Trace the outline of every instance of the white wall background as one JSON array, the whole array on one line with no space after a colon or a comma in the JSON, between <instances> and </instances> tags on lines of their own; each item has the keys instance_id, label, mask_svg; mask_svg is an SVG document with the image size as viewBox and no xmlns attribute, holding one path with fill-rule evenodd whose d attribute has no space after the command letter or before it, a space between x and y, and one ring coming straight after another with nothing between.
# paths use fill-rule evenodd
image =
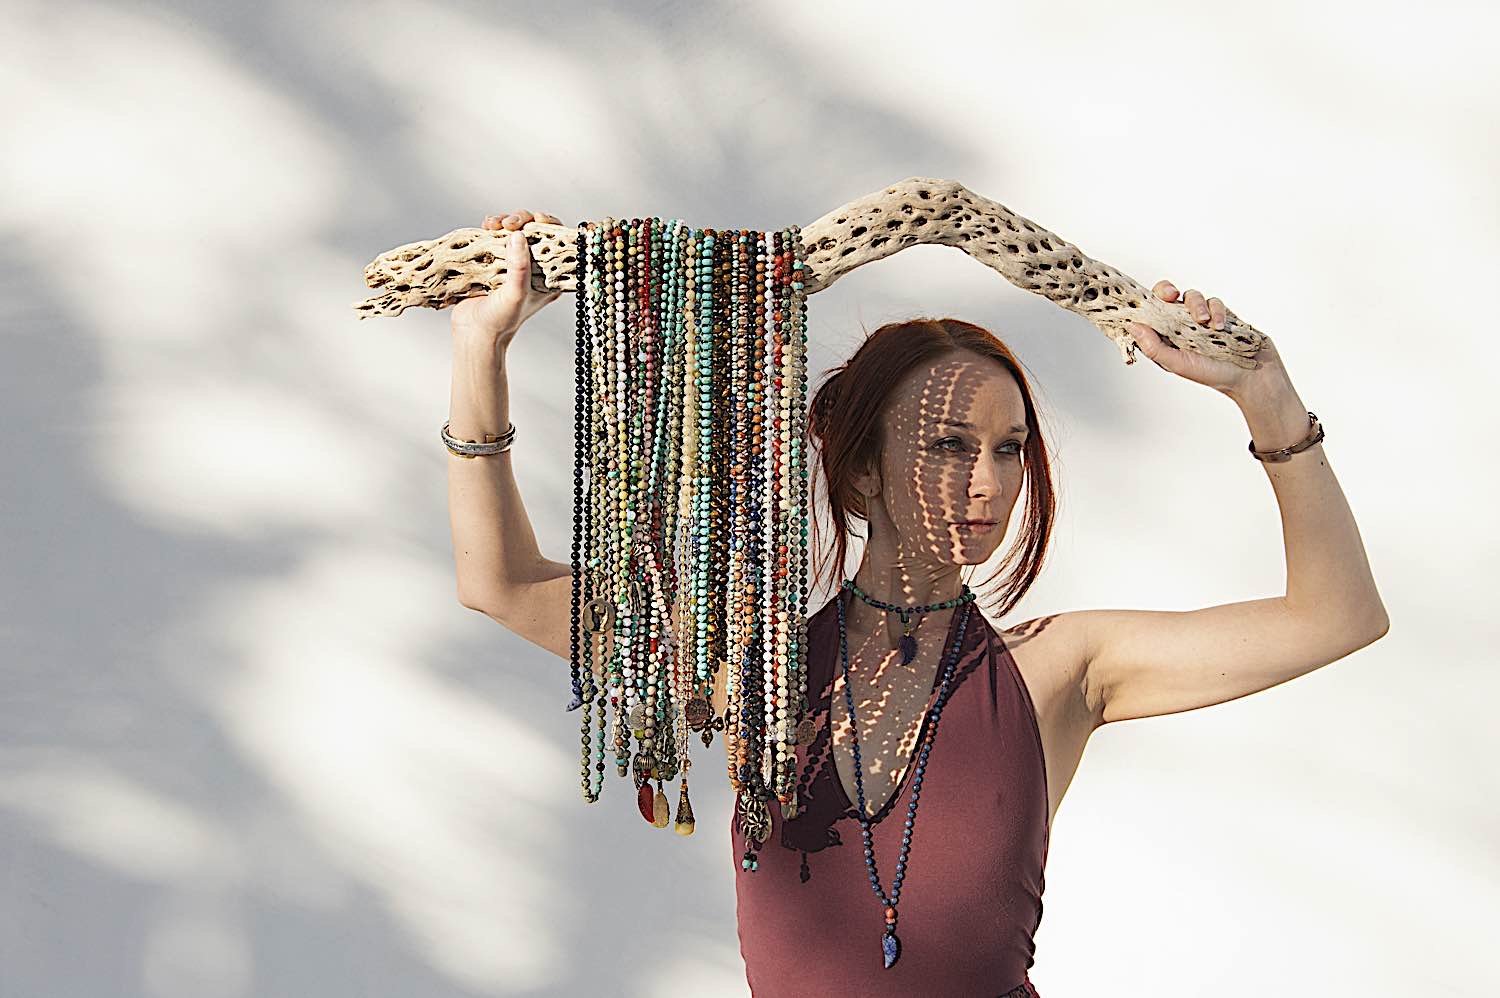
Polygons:
<instances>
[{"instance_id":1,"label":"white wall background","mask_svg":"<svg viewBox=\"0 0 1500 998\"><path fill-rule=\"evenodd\" d=\"M1500 991L1495 632L1495 371L1484 329L1499 266L1495 9L1473 2L1039 5L958 3L52 3L5 0L0 37L0 997L15 998L746 994L735 933L727 787L695 782L700 832L689 840L645 827L613 774L599 806L581 804L565 666L456 602L446 504L447 314L357 321L362 266L385 249L522 206L576 219L655 214L705 226L781 228L912 174L958 179L1149 284L1163 277L1217 296L1275 339L1303 399L1327 424L1326 452L1356 513L1393 625L1387 638L1330 668L1231 704L1099 730L1056 823L1034 979L1044 996L1491 995ZM1144 362L1128 368L1100 333L951 249L920 246L853 274L811 301L814 375L842 360L865 328L915 313L953 313L996 328L1036 374L1060 463L1063 520L1049 570L1011 619L1082 607L1187 608L1281 593L1284 561L1275 499L1233 404ZM572 297L533 319L511 354L517 473L544 552L567 559L571 511Z\"/></svg>"}]
</instances>

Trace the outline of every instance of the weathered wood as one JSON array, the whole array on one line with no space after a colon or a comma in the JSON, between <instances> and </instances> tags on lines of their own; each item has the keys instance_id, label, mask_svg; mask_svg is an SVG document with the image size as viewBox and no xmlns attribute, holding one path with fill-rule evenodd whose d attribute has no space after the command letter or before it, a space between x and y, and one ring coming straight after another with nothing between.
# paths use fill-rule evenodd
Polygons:
<instances>
[{"instance_id":1,"label":"weathered wood","mask_svg":"<svg viewBox=\"0 0 1500 998\"><path fill-rule=\"evenodd\" d=\"M1108 265L1088 257L1073 244L954 181L913 177L840 207L800 229L806 257L804 289L809 295L827 288L855 268L921 243L954 246L1000 273L1007 281L1087 319L1116 343L1126 364L1135 363L1135 347L1126 323L1133 320L1155 327L1170 344L1252 368L1264 335L1227 310L1224 331L1198 325L1181 302L1163 302L1138 282ZM362 317L397 314L412 306L443 308L504 285L509 231L461 227L439 238L405 244L379 256L365 268L366 284L380 293L354 305ZM532 286L557 291L576 291L576 226L532 222L522 227L533 255Z\"/></svg>"}]
</instances>

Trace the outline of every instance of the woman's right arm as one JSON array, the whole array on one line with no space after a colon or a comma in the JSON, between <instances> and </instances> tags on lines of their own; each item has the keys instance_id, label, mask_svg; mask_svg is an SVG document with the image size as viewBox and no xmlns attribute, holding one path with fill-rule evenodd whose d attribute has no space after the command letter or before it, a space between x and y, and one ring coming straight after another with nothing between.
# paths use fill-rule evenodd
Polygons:
<instances>
[{"instance_id":1,"label":"woman's right arm","mask_svg":"<svg viewBox=\"0 0 1500 998\"><path fill-rule=\"evenodd\" d=\"M448 494L459 603L492 617L520 635L566 659L570 656L571 567L542 557L514 476L512 450L472 459L448 453ZM529 279L530 259L525 247L511 247L515 260L501 289L457 303L452 316L453 366L448 433L458 440L481 442L498 439L510 425L506 354L523 321L560 293L532 291ZM519 212L512 216L486 218L485 228L518 230L534 218L560 225L553 216Z\"/></svg>"}]
</instances>

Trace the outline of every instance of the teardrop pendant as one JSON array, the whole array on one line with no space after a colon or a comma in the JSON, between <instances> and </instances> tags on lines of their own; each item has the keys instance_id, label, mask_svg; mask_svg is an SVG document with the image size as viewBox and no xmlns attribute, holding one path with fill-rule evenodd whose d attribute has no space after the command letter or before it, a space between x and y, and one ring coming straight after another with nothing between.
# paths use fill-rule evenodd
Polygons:
<instances>
[{"instance_id":1,"label":"teardrop pendant","mask_svg":"<svg viewBox=\"0 0 1500 998\"><path fill-rule=\"evenodd\" d=\"M664 829L671 820L670 806L664 793L659 787L655 792L653 802L653 826Z\"/></svg>"},{"instance_id":2,"label":"teardrop pendant","mask_svg":"<svg viewBox=\"0 0 1500 998\"><path fill-rule=\"evenodd\" d=\"M674 830L677 834L685 836L693 834L695 827L695 819L688 795L688 786L685 778L681 783L680 793Z\"/></svg>"},{"instance_id":3,"label":"teardrop pendant","mask_svg":"<svg viewBox=\"0 0 1500 998\"><path fill-rule=\"evenodd\" d=\"M655 816L653 795L651 786L649 782L643 782L638 791L638 808L643 818L648 822L654 823Z\"/></svg>"},{"instance_id":4,"label":"teardrop pendant","mask_svg":"<svg viewBox=\"0 0 1500 998\"><path fill-rule=\"evenodd\" d=\"M906 665L910 663L914 658L917 650L916 642L914 636L910 634L906 634L900 640L901 664Z\"/></svg>"},{"instance_id":5,"label":"teardrop pendant","mask_svg":"<svg viewBox=\"0 0 1500 998\"><path fill-rule=\"evenodd\" d=\"M884 968L889 969L896 963L899 958L901 950L899 939L893 930L888 930L882 940L882 949L884 960Z\"/></svg>"}]
</instances>

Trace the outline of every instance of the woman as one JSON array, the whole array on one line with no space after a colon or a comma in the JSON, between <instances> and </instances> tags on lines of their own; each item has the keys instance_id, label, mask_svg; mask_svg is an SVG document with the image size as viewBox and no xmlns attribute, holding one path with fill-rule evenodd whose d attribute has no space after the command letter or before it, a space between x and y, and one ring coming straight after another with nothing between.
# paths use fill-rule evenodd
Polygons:
<instances>
[{"instance_id":1,"label":"woman","mask_svg":"<svg viewBox=\"0 0 1500 998\"><path fill-rule=\"evenodd\" d=\"M1051 823L1092 731L1107 722L1183 711L1246 696L1333 662L1385 634L1388 622L1354 520L1318 441L1322 438L1268 338L1251 370L1172 347L1147 325L1131 324L1139 348L1161 369L1229 396L1243 412L1256 455L1279 452L1264 464L1282 512L1287 563L1286 595L1179 612L1110 609L1053 613L998 632L978 611L960 572L993 556L1023 495L1022 517L992 615L1002 617L1025 595L1044 561L1055 514L1050 468L1029 386L1016 357L987 330L955 319L920 319L881 327L814 394L807 427L821 454L821 479L837 530L830 565L842 569L851 518L865 521L867 542L859 569L809 620L808 693L817 736L798 752L800 810L789 819L771 802L772 830L754 870L737 873L738 936L755 995L1035 995L1030 978ZM460 600L564 659L570 656L571 567L540 555L504 452L488 460L450 460L450 504ZM449 433L460 440L496 440L509 426L504 353L524 320L558 296L529 289L529 257L522 251L515 281L454 307L455 370ZM1224 304L1191 289L1182 300L1198 323L1223 329ZM485 228L510 230L555 217L522 211L486 219ZM1178 301L1178 289L1164 280L1152 290L1162 301ZM911 611L911 650L899 611Z\"/></svg>"}]
</instances>

